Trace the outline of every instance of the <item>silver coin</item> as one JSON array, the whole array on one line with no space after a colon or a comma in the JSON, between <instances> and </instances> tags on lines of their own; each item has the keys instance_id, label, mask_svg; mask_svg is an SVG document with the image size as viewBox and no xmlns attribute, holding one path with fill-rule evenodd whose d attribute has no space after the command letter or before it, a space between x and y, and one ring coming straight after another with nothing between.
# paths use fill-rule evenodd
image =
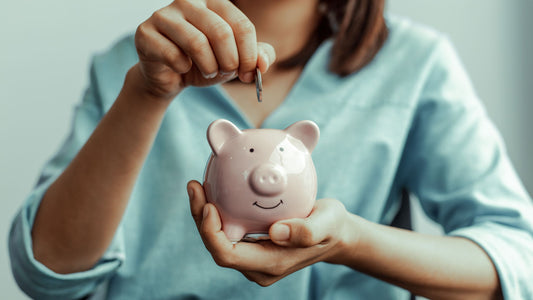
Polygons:
<instances>
[{"instance_id":1,"label":"silver coin","mask_svg":"<svg viewBox=\"0 0 533 300\"><path fill-rule=\"evenodd\" d=\"M256 90L257 98L258 102L262 102L262 89L263 91L262 82L262 76L260 71L259 68L256 68L256 77L255 75Z\"/></svg>"}]
</instances>

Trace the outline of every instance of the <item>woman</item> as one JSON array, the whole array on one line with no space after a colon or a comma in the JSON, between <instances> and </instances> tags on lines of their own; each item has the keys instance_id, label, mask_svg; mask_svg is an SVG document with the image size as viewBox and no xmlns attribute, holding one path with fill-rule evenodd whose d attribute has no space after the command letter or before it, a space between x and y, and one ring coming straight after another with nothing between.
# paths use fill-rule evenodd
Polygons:
<instances>
[{"instance_id":1,"label":"woman","mask_svg":"<svg viewBox=\"0 0 533 300\"><path fill-rule=\"evenodd\" d=\"M530 199L513 171L501 141L484 112L449 42L437 33L400 19L383 17L384 1L262 1L180 0L160 10L138 27L135 37L126 38L107 53L95 57L91 73L91 85L76 112L72 133L57 156L47 165L36 188L14 221L9 242L14 274L21 288L35 298L81 298L93 293L101 283L106 283L106 296L111 299L219 298L320 299L332 298L406 299L410 292L432 298L525 298L533 294L532 286L527 283L533 268L533 211ZM208 123L223 116L241 127L283 128L297 120L312 119L321 127L321 140L313 154L319 181L317 204L308 218L279 221L270 228L271 242L230 244L221 230L221 221L214 206L206 203L202 186L191 178L200 179L210 151L204 137ZM417 194L427 214L444 226L447 236L428 236L386 226L397 212L402 188ZM251 84L256 66L264 73L265 102L258 104L253 100L255 89ZM191 201L186 203L185 186Z\"/></svg>"}]
</instances>

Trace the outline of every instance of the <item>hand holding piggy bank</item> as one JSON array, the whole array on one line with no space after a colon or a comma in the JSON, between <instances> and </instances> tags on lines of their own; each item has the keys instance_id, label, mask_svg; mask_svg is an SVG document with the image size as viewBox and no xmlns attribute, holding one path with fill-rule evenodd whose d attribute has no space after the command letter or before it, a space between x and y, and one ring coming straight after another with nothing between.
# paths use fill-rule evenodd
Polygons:
<instances>
[{"instance_id":1,"label":"hand holding piggy bank","mask_svg":"<svg viewBox=\"0 0 533 300\"><path fill-rule=\"evenodd\" d=\"M207 131L207 139L213 152L207 164L204 185L207 201L216 205L222 220L223 230L230 241L237 242L247 235L267 234L270 226L276 221L292 218L304 218L309 215L315 202L317 186L316 172L310 155L319 140L319 128L313 121L298 121L284 130L268 129L256 129L240 130L230 121L220 119L212 122Z\"/></svg>"}]
</instances>

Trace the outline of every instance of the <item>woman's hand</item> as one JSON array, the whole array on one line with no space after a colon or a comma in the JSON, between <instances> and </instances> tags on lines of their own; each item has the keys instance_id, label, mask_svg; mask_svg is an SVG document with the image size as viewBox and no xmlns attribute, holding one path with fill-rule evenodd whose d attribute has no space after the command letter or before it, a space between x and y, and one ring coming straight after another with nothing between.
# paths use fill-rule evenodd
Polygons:
<instances>
[{"instance_id":1,"label":"woman's hand","mask_svg":"<svg viewBox=\"0 0 533 300\"><path fill-rule=\"evenodd\" d=\"M204 86L224 82L239 76L240 80L247 83L253 82L256 66L263 72L266 72L275 59L275 51L271 45L264 43L258 43L254 26L248 18L236 7L230 1L210 0L179 0L157 11L146 21L138 27L135 36L135 43L140 61L132 70L138 73L136 78L141 79L140 88L149 95L162 99L171 100L184 88L188 86Z\"/></svg>"},{"instance_id":2,"label":"woman's hand","mask_svg":"<svg viewBox=\"0 0 533 300\"><path fill-rule=\"evenodd\" d=\"M269 234L272 241L231 244L222 230L221 221L215 206L206 202L204 190L198 181L190 181L187 188L190 198L191 211L205 245L218 265L238 270L250 280L264 286L270 285L290 274L312 264L321 261L348 266L356 270L406 289L416 294L432 299L502 299L502 293L496 269L487 254L475 243L465 238L445 236L431 236L370 222L346 211L342 203L333 199L324 199L318 200L310 216L304 219L292 219L280 221L271 226Z\"/></svg>"},{"instance_id":3,"label":"woman's hand","mask_svg":"<svg viewBox=\"0 0 533 300\"><path fill-rule=\"evenodd\" d=\"M321 261L336 263L340 259L339 255L344 252L345 239L349 238L345 225L348 215L342 203L333 199L322 199L317 201L310 216L304 219L292 219L280 221L271 226L269 234L272 241L262 241L255 243L241 242L233 245L228 239L222 230L221 220L214 205L206 202L205 193L199 182L191 181L188 186L192 214L205 245L218 265L238 270L248 279L257 283L262 286L270 285L290 274L314 263Z\"/></svg>"}]
</instances>

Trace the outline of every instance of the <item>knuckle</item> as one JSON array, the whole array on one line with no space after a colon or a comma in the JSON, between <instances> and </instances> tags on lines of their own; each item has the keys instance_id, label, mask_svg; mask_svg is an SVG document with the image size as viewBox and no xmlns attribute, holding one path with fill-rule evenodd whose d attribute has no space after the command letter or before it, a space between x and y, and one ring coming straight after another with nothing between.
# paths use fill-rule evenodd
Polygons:
<instances>
[{"instance_id":1,"label":"knuckle","mask_svg":"<svg viewBox=\"0 0 533 300\"><path fill-rule=\"evenodd\" d=\"M225 71L230 71L237 70L239 66L238 58L236 57L229 57L231 58L224 59L220 61L220 67Z\"/></svg>"},{"instance_id":2,"label":"knuckle","mask_svg":"<svg viewBox=\"0 0 533 300\"><path fill-rule=\"evenodd\" d=\"M232 62L224 64L223 67L224 70L229 71L237 70L239 66L238 62L234 61L232 61Z\"/></svg>"},{"instance_id":3,"label":"knuckle","mask_svg":"<svg viewBox=\"0 0 533 300\"><path fill-rule=\"evenodd\" d=\"M329 202L330 205L334 205L334 206L337 210L342 212L346 211L346 208L344 204L340 201L333 199L332 198Z\"/></svg>"},{"instance_id":4,"label":"knuckle","mask_svg":"<svg viewBox=\"0 0 533 300\"><path fill-rule=\"evenodd\" d=\"M164 9L159 9L152 14L151 19L153 19L156 23L160 23L166 21L167 19L167 17L165 13Z\"/></svg>"},{"instance_id":5,"label":"knuckle","mask_svg":"<svg viewBox=\"0 0 533 300\"><path fill-rule=\"evenodd\" d=\"M201 10L206 8L206 4L205 1L200 1L182 0L176 0L174 2L176 6L186 11L191 11L196 12L201 11Z\"/></svg>"},{"instance_id":6,"label":"knuckle","mask_svg":"<svg viewBox=\"0 0 533 300\"><path fill-rule=\"evenodd\" d=\"M191 60L187 58L187 59L180 61L179 65L176 66L176 70L181 73L185 73L189 71L192 67L192 62Z\"/></svg>"},{"instance_id":7,"label":"knuckle","mask_svg":"<svg viewBox=\"0 0 533 300\"><path fill-rule=\"evenodd\" d=\"M249 55L242 55L240 58L240 64L242 67L242 68L247 70L250 69L255 69L257 62L255 58Z\"/></svg>"},{"instance_id":8,"label":"knuckle","mask_svg":"<svg viewBox=\"0 0 533 300\"><path fill-rule=\"evenodd\" d=\"M134 39L135 46L138 54L141 59L149 56L151 51L150 50L150 46L148 42L147 43L148 37L146 30L147 30L144 25L141 24L137 29Z\"/></svg>"},{"instance_id":9,"label":"knuckle","mask_svg":"<svg viewBox=\"0 0 533 300\"><path fill-rule=\"evenodd\" d=\"M165 49L162 54L167 64L177 71L181 73L186 72L190 69L189 64L181 54L173 49ZM195 220L201 220L200 216L195 216Z\"/></svg>"},{"instance_id":10,"label":"knuckle","mask_svg":"<svg viewBox=\"0 0 533 300\"><path fill-rule=\"evenodd\" d=\"M201 53L205 51L209 45L207 38L203 35L195 35L188 38L188 50L192 53Z\"/></svg>"},{"instance_id":11,"label":"knuckle","mask_svg":"<svg viewBox=\"0 0 533 300\"><path fill-rule=\"evenodd\" d=\"M242 35L255 35L255 27L251 21L247 18L245 17L241 17L236 20L234 24L235 28L235 31Z\"/></svg>"},{"instance_id":12,"label":"knuckle","mask_svg":"<svg viewBox=\"0 0 533 300\"><path fill-rule=\"evenodd\" d=\"M136 40L140 38L142 38L147 35L147 27L146 23L142 23L137 27L135 35Z\"/></svg>"},{"instance_id":13,"label":"knuckle","mask_svg":"<svg viewBox=\"0 0 533 300\"><path fill-rule=\"evenodd\" d=\"M227 40L233 38L233 32L231 28L228 24L221 22L216 24L216 25L212 27L212 35L214 39L218 41L222 41Z\"/></svg>"},{"instance_id":14,"label":"knuckle","mask_svg":"<svg viewBox=\"0 0 533 300\"><path fill-rule=\"evenodd\" d=\"M171 1L173 2L168 5L179 9L182 8L183 8L184 4L185 3L188 1L178 0L173 0L175 1Z\"/></svg>"},{"instance_id":15,"label":"knuckle","mask_svg":"<svg viewBox=\"0 0 533 300\"><path fill-rule=\"evenodd\" d=\"M155 10L157 11L153 12L150 18L151 20L156 21L156 22L161 20L161 10Z\"/></svg>"},{"instance_id":16,"label":"knuckle","mask_svg":"<svg viewBox=\"0 0 533 300\"><path fill-rule=\"evenodd\" d=\"M145 42L149 34L148 32L149 30L147 27L146 23L142 23L137 27L134 38L136 48L140 48L144 47Z\"/></svg>"},{"instance_id":17,"label":"knuckle","mask_svg":"<svg viewBox=\"0 0 533 300\"><path fill-rule=\"evenodd\" d=\"M180 57L180 55L171 49L167 48L163 49L162 50L162 56L169 65L174 65L178 63L179 63Z\"/></svg>"}]
</instances>

